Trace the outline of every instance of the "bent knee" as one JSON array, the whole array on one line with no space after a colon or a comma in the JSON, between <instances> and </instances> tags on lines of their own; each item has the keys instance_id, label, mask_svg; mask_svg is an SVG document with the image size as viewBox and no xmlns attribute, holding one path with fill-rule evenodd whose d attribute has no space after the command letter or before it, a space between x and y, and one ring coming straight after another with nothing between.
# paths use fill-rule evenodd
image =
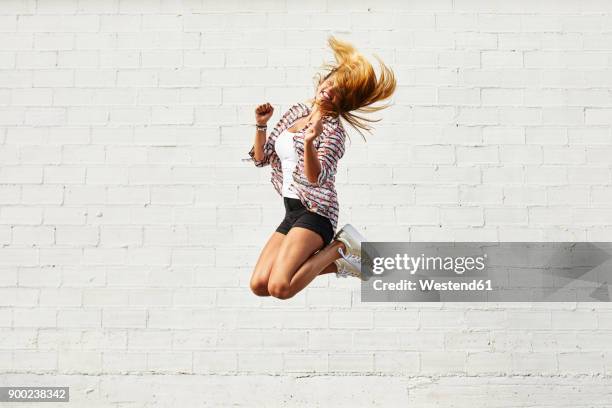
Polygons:
<instances>
[{"instance_id":1,"label":"bent knee","mask_svg":"<svg viewBox=\"0 0 612 408\"><path fill-rule=\"evenodd\" d=\"M268 291L268 282L266 279L260 278L252 278L250 282L250 286L251 290L255 295L260 296L269 296L270 294Z\"/></svg>"},{"instance_id":2,"label":"bent knee","mask_svg":"<svg viewBox=\"0 0 612 408\"><path fill-rule=\"evenodd\" d=\"M294 295L291 292L289 283L281 281L270 281L267 286L267 290L271 296L280 299L288 299Z\"/></svg>"}]
</instances>

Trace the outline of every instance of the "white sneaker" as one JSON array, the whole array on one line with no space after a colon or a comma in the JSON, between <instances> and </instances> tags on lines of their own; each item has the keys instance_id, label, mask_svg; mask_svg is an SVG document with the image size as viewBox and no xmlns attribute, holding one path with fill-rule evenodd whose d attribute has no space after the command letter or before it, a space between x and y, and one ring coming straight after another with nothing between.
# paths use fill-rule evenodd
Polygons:
<instances>
[{"instance_id":1,"label":"white sneaker","mask_svg":"<svg viewBox=\"0 0 612 408\"><path fill-rule=\"evenodd\" d=\"M336 274L337 277L345 277L351 276L356 277L362 280L369 280L361 273L361 258L356 256L349 253L345 253L342 248L338 248L338 251L342 257L334 261L336 265L338 270Z\"/></svg>"},{"instance_id":2,"label":"white sneaker","mask_svg":"<svg viewBox=\"0 0 612 408\"><path fill-rule=\"evenodd\" d=\"M335 234L334 239L339 241L343 243L345 247L348 254L361 258L361 243L367 240L356 230L356 228L349 224L346 224Z\"/></svg>"},{"instance_id":3,"label":"white sneaker","mask_svg":"<svg viewBox=\"0 0 612 408\"><path fill-rule=\"evenodd\" d=\"M356 228L349 224L346 224L335 234L334 239L343 243L346 249L346 255L341 252L342 258L335 261L339 272L339 276L355 276L365 281L369 280L372 274L366 266L366 270L362 270L361 265L362 257L367 266L373 262L373 259L379 256L377 251L371 246L366 254L362 250L362 242L367 242L366 238L359 233Z\"/></svg>"},{"instance_id":4,"label":"white sneaker","mask_svg":"<svg viewBox=\"0 0 612 408\"><path fill-rule=\"evenodd\" d=\"M336 277L339 278L345 278L349 276L351 276L359 278L359 271L357 271L350 266L344 259L341 258L333 262L336 264L337 268Z\"/></svg>"}]
</instances>

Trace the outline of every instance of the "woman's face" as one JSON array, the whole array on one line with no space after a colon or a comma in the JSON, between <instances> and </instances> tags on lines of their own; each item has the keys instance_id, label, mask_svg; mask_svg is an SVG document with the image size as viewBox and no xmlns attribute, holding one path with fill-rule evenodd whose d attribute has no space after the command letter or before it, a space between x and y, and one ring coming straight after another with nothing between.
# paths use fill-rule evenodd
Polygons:
<instances>
[{"instance_id":1,"label":"woman's face","mask_svg":"<svg viewBox=\"0 0 612 408\"><path fill-rule=\"evenodd\" d=\"M320 83L318 87L316 92L315 99L317 102L326 101L333 101L335 96L336 96L336 92L334 88L334 83L333 74L326 79Z\"/></svg>"}]
</instances>

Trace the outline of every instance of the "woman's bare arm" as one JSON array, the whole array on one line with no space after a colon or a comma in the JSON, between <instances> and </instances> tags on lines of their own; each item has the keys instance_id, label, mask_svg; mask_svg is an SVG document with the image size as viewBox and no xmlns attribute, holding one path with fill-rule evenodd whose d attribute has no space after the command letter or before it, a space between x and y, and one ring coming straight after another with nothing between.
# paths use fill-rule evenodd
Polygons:
<instances>
[{"instance_id":1,"label":"woman's bare arm","mask_svg":"<svg viewBox=\"0 0 612 408\"><path fill-rule=\"evenodd\" d=\"M314 140L323 133L323 128L320 118L308 129L305 135L304 152L304 174L310 183L317 185L322 185L331 177L333 177L336 172L338 162L344 153L344 146L345 134L338 129L327 129L318 147L314 147Z\"/></svg>"},{"instance_id":2,"label":"woman's bare arm","mask_svg":"<svg viewBox=\"0 0 612 408\"><path fill-rule=\"evenodd\" d=\"M309 140L304 142L304 172L309 182L313 183L317 183L321 169L320 160L319 162L317 149L313 146L313 140Z\"/></svg>"},{"instance_id":3,"label":"woman's bare arm","mask_svg":"<svg viewBox=\"0 0 612 408\"><path fill-rule=\"evenodd\" d=\"M307 129L304 138L304 173L309 182L313 183L317 183L321 170L321 164L318 156L318 152L314 145L314 141L323 131L322 119L320 115L315 115L307 125Z\"/></svg>"},{"instance_id":4,"label":"woman's bare arm","mask_svg":"<svg viewBox=\"0 0 612 408\"><path fill-rule=\"evenodd\" d=\"M254 147L254 156L255 160L259 161L263 161L264 157L264 147L267 137L266 135L267 131L266 129L256 129L255 135L255 139L253 147Z\"/></svg>"},{"instance_id":5,"label":"woman's bare arm","mask_svg":"<svg viewBox=\"0 0 612 408\"><path fill-rule=\"evenodd\" d=\"M264 151L264 147L266 140L267 133L267 129L262 129L258 128L256 131L254 145L254 159L258 161L263 161L265 156ZM261 126L265 126L272 115L274 111L274 109L270 103L266 103L256 107L255 111L256 121L257 125Z\"/></svg>"}]
</instances>

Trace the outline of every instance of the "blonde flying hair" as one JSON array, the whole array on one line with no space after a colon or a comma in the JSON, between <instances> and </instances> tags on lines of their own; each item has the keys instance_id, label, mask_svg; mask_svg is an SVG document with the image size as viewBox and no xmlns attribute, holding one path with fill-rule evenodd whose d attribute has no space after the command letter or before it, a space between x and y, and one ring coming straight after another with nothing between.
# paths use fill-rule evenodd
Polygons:
<instances>
[{"instance_id":1,"label":"blonde flying hair","mask_svg":"<svg viewBox=\"0 0 612 408\"><path fill-rule=\"evenodd\" d=\"M329 36L328 43L334 54L335 63L324 63L322 68L328 71L323 78L318 74L317 87L333 74L335 96L332 101L325 101L317 102L315 98L308 101L313 105L317 104L324 115L343 118L365 138L361 130L371 133L372 128L367 122L377 122L381 119L373 119L358 115L353 112L370 113L390 107L390 102L383 105L373 106L376 102L387 99L394 93L396 86L396 81L393 71L385 65L379 57L374 55L380 66L380 74L378 79L370 62L349 43Z\"/></svg>"}]
</instances>

